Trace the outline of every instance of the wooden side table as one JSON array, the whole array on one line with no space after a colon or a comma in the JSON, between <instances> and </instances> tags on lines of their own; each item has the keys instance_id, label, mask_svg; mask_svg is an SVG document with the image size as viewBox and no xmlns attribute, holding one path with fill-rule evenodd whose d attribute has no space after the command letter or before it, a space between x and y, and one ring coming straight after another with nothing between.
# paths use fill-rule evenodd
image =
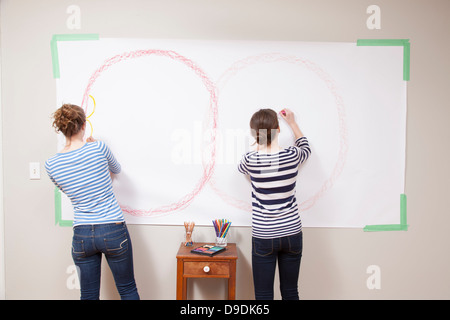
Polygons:
<instances>
[{"instance_id":1,"label":"wooden side table","mask_svg":"<svg viewBox=\"0 0 450 320\"><path fill-rule=\"evenodd\" d=\"M210 243L194 243L194 245L189 247L184 246L182 242L177 254L177 288L176 290L177 300L186 300L187 284L187 278L228 278L228 300L235 300L236 270L237 251L235 243L228 243L226 251L217 254L211 257L209 256L191 253L190 251L194 248Z\"/></svg>"}]
</instances>

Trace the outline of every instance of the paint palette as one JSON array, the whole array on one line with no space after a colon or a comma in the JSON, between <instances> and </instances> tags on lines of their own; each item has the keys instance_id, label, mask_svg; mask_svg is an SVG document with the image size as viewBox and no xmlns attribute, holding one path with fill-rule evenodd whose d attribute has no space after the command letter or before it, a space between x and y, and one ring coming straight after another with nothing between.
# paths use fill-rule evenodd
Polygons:
<instances>
[{"instance_id":1,"label":"paint palette","mask_svg":"<svg viewBox=\"0 0 450 320\"><path fill-rule=\"evenodd\" d=\"M191 250L192 253L204 255L212 256L226 250L226 249L227 248L218 246L210 245L204 245L202 246L201 246Z\"/></svg>"}]
</instances>

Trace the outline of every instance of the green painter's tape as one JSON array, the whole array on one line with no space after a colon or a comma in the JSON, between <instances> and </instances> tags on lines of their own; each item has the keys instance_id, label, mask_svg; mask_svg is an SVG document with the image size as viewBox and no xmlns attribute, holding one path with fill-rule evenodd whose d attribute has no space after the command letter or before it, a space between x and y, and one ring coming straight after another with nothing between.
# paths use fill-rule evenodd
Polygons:
<instances>
[{"instance_id":1,"label":"green painter's tape","mask_svg":"<svg viewBox=\"0 0 450 320\"><path fill-rule=\"evenodd\" d=\"M358 39L357 42L357 46L403 46L403 80L408 81L410 80L410 44L409 39Z\"/></svg>"},{"instance_id":2,"label":"green painter's tape","mask_svg":"<svg viewBox=\"0 0 450 320\"><path fill-rule=\"evenodd\" d=\"M59 189L55 186L54 192L55 208L55 224L58 224L61 219L61 195Z\"/></svg>"},{"instance_id":3,"label":"green painter's tape","mask_svg":"<svg viewBox=\"0 0 450 320\"><path fill-rule=\"evenodd\" d=\"M401 225L406 227L407 230L407 201L406 196L405 194L401 194L400 197L400 214L401 212L400 219L400 223Z\"/></svg>"},{"instance_id":4,"label":"green painter's tape","mask_svg":"<svg viewBox=\"0 0 450 320\"><path fill-rule=\"evenodd\" d=\"M369 225L364 227L364 231L368 232L383 231L407 231L407 226L404 226L400 224L388 224L384 225Z\"/></svg>"},{"instance_id":5,"label":"green painter's tape","mask_svg":"<svg viewBox=\"0 0 450 320\"><path fill-rule=\"evenodd\" d=\"M357 42L357 46L404 46L405 42L409 42L409 40L407 39L358 39Z\"/></svg>"},{"instance_id":6,"label":"green painter's tape","mask_svg":"<svg viewBox=\"0 0 450 320\"><path fill-rule=\"evenodd\" d=\"M51 45L52 64L53 72L53 76L56 80L57 79L60 77L59 66L59 62L57 46L57 41L55 40L55 36L54 36L51 41L50 45Z\"/></svg>"},{"instance_id":7,"label":"green painter's tape","mask_svg":"<svg viewBox=\"0 0 450 320\"><path fill-rule=\"evenodd\" d=\"M53 77L56 79L60 78L59 59L57 45L57 41L78 41L95 40L99 40L99 34L57 34L52 37L50 45L51 45L52 64L53 70Z\"/></svg>"},{"instance_id":8,"label":"green painter's tape","mask_svg":"<svg viewBox=\"0 0 450 320\"><path fill-rule=\"evenodd\" d=\"M368 232L379 231L407 231L408 229L407 221L406 196L405 194L401 194L400 197L400 224L396 224L376 225L369 225L365 226L363 230Z\"/></svg>"},{"instance_id":9,"label":"green painter's tape","mask_svg":"<svg viewBox=\"0 0 450 320\"><path fill-rule=\"evenodd\" d=\"M54 39L57 41L78 41L95 40L99 40L99 35L97 34L55 34L57 35L53 35L53 39Z\"/></svg>"},{"instance_id":10,"label":"green painter's tape","mask_svg":"<svg viewBox=\"0 0 450 320\"><path fill-rule=\"evenodd\" d=\"M57 188L59 187L55 187L54 193L55 205L55 225L57 224L60 226L66 227L70 227L74 224L72 220L62 220L62 215L61 196L61 191Z\"/></svg>"},{"instance_id":11,"label":"green painter's tape","mask_svg":"<svg viewBox=\"0 0 450 320\"><path fill-rule=\"evenodd\" d=\"M409 41L406 43L404 43L403 60L403 80L408 81L410 80L410 45Z\"/></svg>"}]
</instances>

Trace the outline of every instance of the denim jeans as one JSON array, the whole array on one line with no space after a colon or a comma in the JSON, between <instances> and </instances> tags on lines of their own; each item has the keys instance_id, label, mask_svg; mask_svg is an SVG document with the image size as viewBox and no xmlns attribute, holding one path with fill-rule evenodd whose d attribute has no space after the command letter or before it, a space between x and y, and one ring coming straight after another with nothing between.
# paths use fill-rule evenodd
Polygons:
<instances>
[{"instance_id":1,"label":"denim jeans","mask_svg":"<svg viewBox=\"0 0 450 320\"><path fill-rule=\"evenodd\" d=\"M299 300L298 287L298 282L303 242L302 232L299 233L294 235L279 238L269 239L252 238L252 266L255 295L255 299L260 300L273 300L274 294L274 279L277 260L278 260L279 275L281 296L283 300Z\"/></svg>"},{"instance_id":2,"label":"denim jeans","mask_svg":"<svg viewBox=\"0 0 450 320\"><path fill-rule=\"evenodd\" d=\"M108 224L82 225L73 227L74 232L72 244L72 256L75 263L80 281L81 295L82 300L99 300L102 254L104 254L111 270L121 299L126 300L138 300L139 296L137 290L134 277L132 250L131 240L125 223L112 223Z\"/></svg>"}]
</instances>

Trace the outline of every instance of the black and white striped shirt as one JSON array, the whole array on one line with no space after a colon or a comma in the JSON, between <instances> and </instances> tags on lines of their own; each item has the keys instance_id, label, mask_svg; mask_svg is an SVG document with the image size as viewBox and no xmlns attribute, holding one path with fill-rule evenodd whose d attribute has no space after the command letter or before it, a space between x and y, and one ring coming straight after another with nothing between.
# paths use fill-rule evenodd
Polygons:
<instances>
[{"instance_id":1,"label":"black and white striped shirt","mask_svg":"<svg viewBox=\"0 0 450 320\"><path fill-rule=\"evenodd\" d=\"M287 236L295 234L302 230L302 225L298 209L296 198L296 182L299 164L303 163L309 156L311 152L308 141L305 136L295 140L295 145L271 154L265 154L254 151L246 153L243 157L238 167L239 172L250 175L252 187L252 236L258 238L263 238L267 239Z\"/></svg>"}]
</instances>

